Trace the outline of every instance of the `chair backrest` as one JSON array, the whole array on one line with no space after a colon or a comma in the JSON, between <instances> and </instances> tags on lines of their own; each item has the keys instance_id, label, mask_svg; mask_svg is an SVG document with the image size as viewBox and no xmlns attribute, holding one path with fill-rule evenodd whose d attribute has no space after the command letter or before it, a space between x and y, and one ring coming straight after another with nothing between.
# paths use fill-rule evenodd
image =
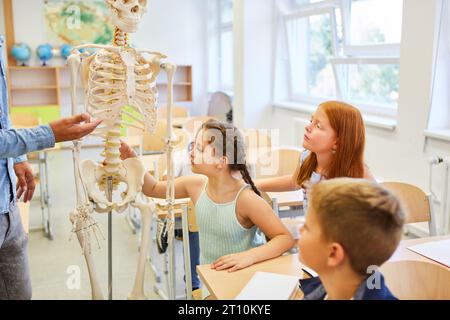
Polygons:
<instances>
[{"instance_id":1,"label":"chair backrest","mask_svg":"<svg viewBox=\"0 0 450 320\"><path fill-rule=\"evenodd\" d=\"M196 220L195 207L194 203L191 201L189 201L188 208L188 223L189 231L192 232L199 232L199 228Z\"/></svg>"},{"instance_id":2,"label":"chair backrest","mask_svg":"<svg viewBox=\"0 0 450 320\"><path fill-rule=\"evenodd\" d=\"M143 149L144 153L149 152L163 152L165 148L165 144L164 140L166 136L167 132L167 125L166 121L162 120L158 120L155 127L155 132L151 135L145 131L143 134Z\"/></svg>"},{"instance_id":3,"label":"chair backrest","mask_svg":"<svg viewBox=\"0 0 450 320\"><path fill-rule=\"evenodd\" d=\"M182 118L189 117L189 110L187 107L177 106L173 106L172 109L172 117L177 118ZM158 117L161 118L167 118L167 107L162 107L158 108Z\"/></svg>"},{"instance_id":4,"label":"chair backrest","mask_svg":"<svg viewBox=\"0 0 450 320\"><path fill-rule=\"evenodd\" d=\"M430 262L418 261L395 261L391 262L387 261L380 269L385 278L386 284L392 293L399 299L418 300L423 300L450 299L450 270L444 266Z\"/></svg>"},{"instance_id":5,"label":"chair backrest","mask_svg":"<svg viewBox=\"0 0 450 320\"><path fill-rule=\"evenodd\" d=\"M405 215L405 224L420 222L428 222L431 220L431 216L429 199L425 192L416 186L404 183L396 182L382 182L381 185L392 192L399 200L402 204Z\"/></svg>"},{"instance_id":6,"label":"chair backrest","mask_svg":"<svg viewBox=\"0 0 450 320\"><path fill-rule=\"evenodd\" d=\"M175 128L173 131L174 133L177 137L178 141L175 147L175 149L182 150L187 149L189 142L190 144L191 138L191 137L189 133L184 129Z\"/></svg>"},{"instance_id":7,"label":"chair backrest","mask_svg":"<svg viewBox=\"0 0 450 320\"><path fill-rule=\"evenodd\" d=\"M244 135L245 145L247 149L258 148L270 148L272 145L271 136L269 135L267 130L263 129L246 129L243 131Z\"/></svg>"},{"instance_id":8,"label":"chair backrest","mask_svg":"<svg viewBox=\"0 0 450 320\"><path fill-rule=\"evenodd\" d=\"M41 125L39 117L32 113L11 113L10 116L11 122L13 126L18 128L23 127L32 127Z\"/></svg>"},{"instance_id":9,"label":"chair backrest","mask_svg":"<svg viewBox=\"0 0 450 320\"><path fill-rule=\"evenodd\" d=\"M212 94L209 102L207 115L216 117L222 121L226 121L227 119L227 115L232 109L232 104L230 96L223 92L216 92Z\"/></svg>"},{"instance_id":10,"label":"chair backrest","mask_svg":"<svg viewBox=\"0 0 450 320\"><path fill-rule=\"evenodd\" d=\"M262 178L275 177L292 174L294 173L297 167L301 154L301 150L296 148L277 148L261 154L258 157L255 167L256 178Z\"/></svg>"},{"instance_id":11,"label":"chair backrest","mask_svg":"<svg viewBox=\"0 0 450 320\"><path fill-rule=\"evenodd\" d=\"M189 133L192 138L194 138L194 136L203 123L211 119L216 119L217 121L217 118L208 116L194 116L196 117L192 117L183 125L183 129L184 129Z\"/></svg>"}]
</instances>

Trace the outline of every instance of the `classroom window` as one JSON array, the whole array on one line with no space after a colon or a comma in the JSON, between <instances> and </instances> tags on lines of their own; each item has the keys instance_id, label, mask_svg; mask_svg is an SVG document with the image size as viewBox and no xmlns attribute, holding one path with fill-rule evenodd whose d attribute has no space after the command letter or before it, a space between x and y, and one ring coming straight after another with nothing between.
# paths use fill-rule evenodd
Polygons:
<instances>
[{"instance_id":1,"label":"classroom window","mask_svg":"<svg viewBox=\"0 0 450 320\"><path fill-rule=\"evenodd\" d=\"M341 99L361 107L363 112L395 116L398 103L400 47L402 19L403 0L289 0L279 0L279 16L284 26L284 36L279 30L278 35L279 43L284 41L286 44L281 43L277 52L277 65L284 65L278 61L285 61L288 79L285 83L289 89L283 92L283 100L298 102L314 103L329 99ZM279 99L276 89L274 96ZM288 52L283 54L282 48Z\"/></svg>"},{"instance_id":2,"label":"classroom window","mask_svg":"<svg viewBox=\"0 0 450 320\"><path fill-rule=\"evenodd\" d=\"M442 1L442 6L438 23L437 34L438 39L434 63L432 99L431 107L428 126L428 130L444 130L445 134L450 138L450 96L449 92L450 82L450 0Z\"/></svg>"},{"instance_id":3,"label":"classroom window","mask_svg":"<svg viewBox=\"0 0 450 320\"><path fill-rule=\"evenodd\" d=\"M330 14L322 14L299 18L293 18L286 21L286 26L291 67L290 72L292 87L292 94L293 98L301 99L303 97L334 97L336 93L332 67L330 60L333 55L333 51L331 23Z\"/></svg>"},{"instance_id":4,"label":"classroom window","mask_svg":"<svg viewBox=\"0 0 450 320\"><path fill-rule=\"evenodd\" d=\"M220 90L227 91L232 91L234 84L234 63L233 14L233 0L213 0L209 2L209 38L208 42L209 60L209 92Z\"/></svg>"},{"instance_id":5,"label":"classroom window","mask_svg":"<svg viewBox=\"0 0 450 320\"><path fill-rule=\"evenodd\" d=\"M345 62L344 64L336 66L338 77L338 82L342 84L341 89L342 94L347 99L360 107L364 106L365 111L369 111L367 105L378 106L378 108L393 109L397 106L398 100L398 85L399 65L391 63L396 60L386 61L376 61L366 60L368 61L359 62L352 64Z\"/></svg>"},{"instance_id":6,"label":"classroom window","mask_svg":"<svg viewBox=\"0 0 450 320\"><path fill-rule=\"evenodd\" d=\"M400 43L401 37L402 13L402 1L396 0L352 0L350 4L350 44L357 45L366 45L396 43Z\"/></svg>"}]
</instances>

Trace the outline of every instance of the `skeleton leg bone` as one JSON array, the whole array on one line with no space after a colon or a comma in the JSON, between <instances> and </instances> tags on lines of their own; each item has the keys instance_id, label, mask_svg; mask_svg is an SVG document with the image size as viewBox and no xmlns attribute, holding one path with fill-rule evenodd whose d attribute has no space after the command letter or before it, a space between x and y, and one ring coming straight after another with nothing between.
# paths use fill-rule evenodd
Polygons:
<instances>
[{"instance_id":1,"label":"skeleton leg bone","mask_svg":"<svg viewBox=\"0 0 450 320\"><path fill-rule=\"evenodd\" d=\"M142 237L136 276L134 286L130 294L128 295L128 299L133 300L143 300L147 299L144 293L144 289L145 269L147 253L149 248L150 236L151 235L150 230L151 223L152 213L155 209L154 203L143 202L143 201L137 198L136 202L132 203L132 206L138 208L141 214L141 231Z\"/></svg>"},{"instance_id":2,"label":"skeleton leg bone","mask_svg":"<svg viewBox=\"0 0 450 320\"><path fill-rule=\"evenodd\" d=\"M73 157L77 202L77 207L70 215L70 220L72 224L72 232L76 233L79 242L85 259L88 270L91 287L92 300L104 300L103 295L98 280L93 260L90 242L90 232L93 232L98 241L97 231L103 236L101 230L95 221L91 216L93 212L92 205L89 203L87 191L83 183L81 176L79 164L79 155L81 147L81 141L74 141Z\"/></svg>"}]
</instances>

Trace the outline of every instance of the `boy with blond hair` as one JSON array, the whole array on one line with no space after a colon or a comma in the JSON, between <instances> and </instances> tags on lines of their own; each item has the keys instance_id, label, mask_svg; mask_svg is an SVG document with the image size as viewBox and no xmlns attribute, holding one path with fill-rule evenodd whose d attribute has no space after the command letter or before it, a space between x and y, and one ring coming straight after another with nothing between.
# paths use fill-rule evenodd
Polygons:
<instances>
[{"instance_id":1,"label":"boy with blond hair","mask_svg":"<svg viewBox=\"0 0 450 320\"><path fill-rule=\"evenodd\" d=\"M312 187L309 192L310 198L310 204L307 212L305 225L300 230L301 236L298 242L300 261L318 273L319 277L301 280L300 285L306 300L344 299L365 300L392 300L396 299L385 285L383 276L376 269L389 259L396 249L401 238L404 216L400 203L394 195L376 183L358 179L340 178L321 182Z\"/></svg>"}]
</instances>

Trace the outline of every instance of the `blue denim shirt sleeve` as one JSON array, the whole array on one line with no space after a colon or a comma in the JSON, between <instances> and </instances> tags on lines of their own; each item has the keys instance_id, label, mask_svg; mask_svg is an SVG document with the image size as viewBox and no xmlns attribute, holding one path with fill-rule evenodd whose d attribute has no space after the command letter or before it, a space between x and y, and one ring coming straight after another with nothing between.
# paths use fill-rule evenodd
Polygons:
<instances>
[{"instance_id":1,"label":"blue denim shirt sleeve","mask_svg":"<svg viewBox=\"0 0 450 320\"><path fill-rule=\"evenodd\" d=\"M55 138L53 132L49 126L42 126L30 129L15 130L11 128L11 123L9 119L6 74L3 51L3 39L0 34L0 215L9 212L10 201L14 202L16 198L16 176L14 170L14 164L26 160L25 154L32 151L53 147L55 143Z\"/></svg>"},{"instance_id":2,"label":"blue denim shirt sleeve","mask_svg":"<svg viewBox=\"0 0 450 320\"><path fill-rule=\"evenodd\" d=\"M16 158L30 152L53 147L55 143L55 138L53 132L49 126L45 125L30 129L21 129L17 130L13 129L5 130L0 130L0 158Z\"/></svg>"},{"instance_id":3,"label":"blue denim shirt sleeve","mask_svg":"<svg viewBox=\"0 0 450 320\"><path fill-rule=\"evenodd\" d=\"M15 158L14 161L15 164L25 162L28 160L26 155L22 155L20 156Z\"/></svg>"}]
</instances>

